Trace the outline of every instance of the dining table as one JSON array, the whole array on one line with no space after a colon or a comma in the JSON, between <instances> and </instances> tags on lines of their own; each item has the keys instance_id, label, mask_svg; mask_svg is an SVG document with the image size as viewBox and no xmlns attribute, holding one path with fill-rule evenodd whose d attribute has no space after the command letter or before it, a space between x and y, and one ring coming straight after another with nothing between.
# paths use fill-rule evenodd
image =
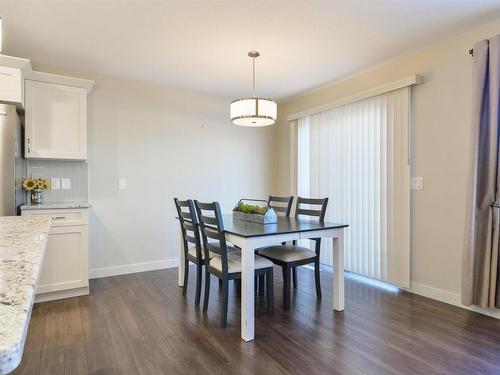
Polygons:
<instances>
[{"instance_id":1,"label":"dining table","mask_svg":"<svg viewBox=\"0 0 500 375\"><path fill-rule=\"evenodd\" d=\"M223 220L224 230L227 241L241 248L241 260L242 264L241 279L241 338L245 341L252 341L255 337L255 320L254 305L255 301L254 280L254 260L255 250L267 246L275 245L284 242L304 239L319 238L333 238L333 244L333 304L332 309L336 311L344 311L344 231L349 225L298 217L285 217L279 216L276 224L262 224L233 218L233 214L223 214ZM178 283L182 288L184 281L184 249L181 241L179 257Z\"/></svg>"}]
</instances>

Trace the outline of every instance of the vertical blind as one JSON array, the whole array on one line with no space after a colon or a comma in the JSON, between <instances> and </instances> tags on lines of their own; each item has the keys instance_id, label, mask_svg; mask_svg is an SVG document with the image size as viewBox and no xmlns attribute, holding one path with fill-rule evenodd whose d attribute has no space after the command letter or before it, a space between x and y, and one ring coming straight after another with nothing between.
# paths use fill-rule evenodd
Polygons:
<instances>
[{"instance_id":1,"label":"vertical blind","mask_svg":"<svg viewBox=\"0 0 500 375\"><path fill-rule=\"evenodd\" d=\"M410 87L407 87L299 119L297 129L297 193L301 196L330 198L326 220L350 224L344 239L345 253L345 269L373 278L394 283L405 287L409 287L409 158L408 154L409 96ZM332 265L331 240L322 243L321 263Z\"/></svg>"}]
</instances>

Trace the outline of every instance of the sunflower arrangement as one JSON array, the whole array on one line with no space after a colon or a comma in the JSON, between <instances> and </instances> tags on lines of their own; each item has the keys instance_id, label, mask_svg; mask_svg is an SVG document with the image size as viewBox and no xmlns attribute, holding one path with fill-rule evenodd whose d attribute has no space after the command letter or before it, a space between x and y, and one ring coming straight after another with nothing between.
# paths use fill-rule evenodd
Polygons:
<instances>
[{"instance_id":1,"label":"sunflower arrangement","mask_svg":"<svg viewBox=\"0 0 500 375\"><path fill-rule=\"evenodd\" d=\"M39 178L41 179L33 179L32 177L28 177L24 179L23 184L23 188L28 191L39 190L43 190L50 189L50 181Z\"/></svg>"}]
</instances>

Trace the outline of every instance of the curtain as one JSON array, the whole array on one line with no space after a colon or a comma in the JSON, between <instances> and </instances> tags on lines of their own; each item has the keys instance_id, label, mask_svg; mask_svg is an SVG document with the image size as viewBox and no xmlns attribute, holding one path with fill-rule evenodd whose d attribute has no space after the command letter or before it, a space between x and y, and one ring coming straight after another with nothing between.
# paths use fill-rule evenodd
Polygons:
<instances>
[{"instance_id":1,"label":"curtain","mask_svg":"<svg viewBox=\"0 0 500 375\"><path fill-rule=\"evenodd\" d=\"M409 286L410 259L409 248L409 174L408 151L409 99L410 88L407 87L299 119L297 131L297 193L301 196L318 198L330 197L326 220L350 224L345 233L344 240L346 270L405 287ZM332 265L331 240L323 240L322 244L321 263Z\"/></svg>"},{"instance_id":2,"label":"curtain","mask_svg":"<svg viewBox=\"0 0 500 375\"><path fill-rule=\"evenodd\" d=\"M472 148L469 184L465 238L463 257L462 292L462 304L469 306L473 304L483 307L500 307L499 256L500 197L499 144L499 122L500 62L500 34L492 39L480 41L474 45L473 79Z\"/></svg>"}]
</instances>

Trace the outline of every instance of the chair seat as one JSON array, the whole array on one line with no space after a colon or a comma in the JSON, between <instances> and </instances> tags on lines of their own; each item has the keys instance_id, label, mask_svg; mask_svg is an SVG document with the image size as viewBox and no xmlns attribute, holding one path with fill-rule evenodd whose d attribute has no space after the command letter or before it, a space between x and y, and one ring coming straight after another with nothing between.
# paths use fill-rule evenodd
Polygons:
<instances>
[{"instance_id":1,"label":"chair seat","mask_svg":"<svg viewBox=\"0 0 500 375\"><path fill-rule=\"evenodd\" d=\"M227 254L228 266L228 273L241 273L241 252L232 252ZM266 268L273 267L273 263L267 259L264 258L258 255L255 255L255 269L261 269ZM215 255L210 261L210 266L222 272L222 263L220 255Z\"/></svg>"},{"instance_id":2,"label":"chair seat","mask_svg":"<svg viewBox=\"0 0 500 375\"><path fill-rule=\"evenodd\" d=\"M316 257L316 253L308 248L300 246L290 245L278 245L266 247L259 249L259 254L266 257L271 259L275 259L279 261L288 263L310 259L314 259Z\"/></svg>"},{"instance_id":3,"label":"chair seat","mask_svg":"<svg viewBox=\"0 0 500 375\"><path fill-rule=\"evenodd\" d=\"M188 249L188 254L193 257L195 258L197 257L196 252L196 246L193 246ZM204 252L202 248L201 253L201 258L204 259Z\"/></svg>"},{"instance_id":4,"label":"chair seat","mask_svg":"<svg viewBox=\"0 0 500 375\"><path fill-rule=\"evenodd\" d=\"M196 246L194 245L188 249L188 254L195 258L196 258ZM241 250L237 248L232 246L227 245L229 246L226 246L228 253L238 252ZM201 257L203 261L205 257L205 255L204 251L202 248L201 251ZM212 257L218 254L211 252L210 252L210 258L214 258ZM211 243L211 245L219 247L218 246L220 245L217 243Z\"/></svg>"},{"instance_id":5,"label":"chair seat","mask_svg":"<svg viewBox=\"0 0 500 375\"><path fill-rule=\"evenodd\" d=\"M226 244L226 248L228 253L237 253L241 252L241 249L234 246L233 246ZM218 247L220 246L219 243L211 243L211 245ZM219 254L213 253L215 252L210 252L210 254L217 255ZM211 257L212 259L212 256Z\"/></svg>"}]
</instances>

